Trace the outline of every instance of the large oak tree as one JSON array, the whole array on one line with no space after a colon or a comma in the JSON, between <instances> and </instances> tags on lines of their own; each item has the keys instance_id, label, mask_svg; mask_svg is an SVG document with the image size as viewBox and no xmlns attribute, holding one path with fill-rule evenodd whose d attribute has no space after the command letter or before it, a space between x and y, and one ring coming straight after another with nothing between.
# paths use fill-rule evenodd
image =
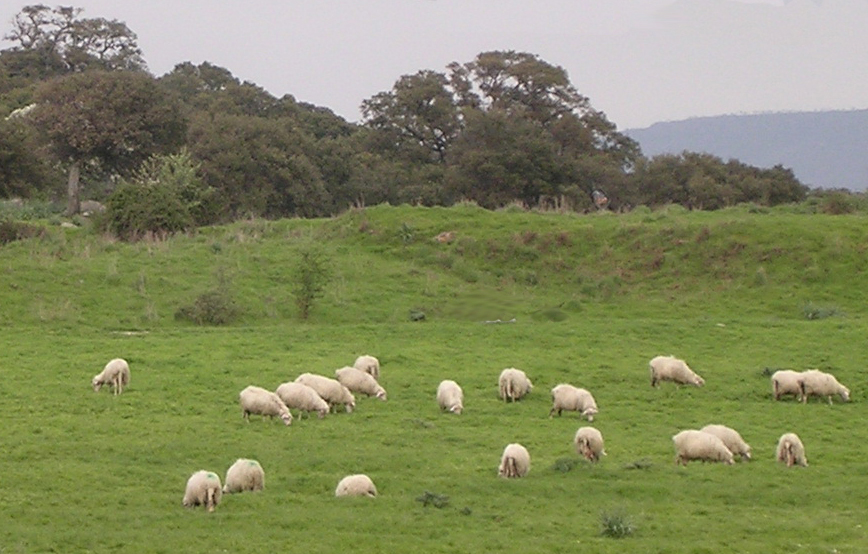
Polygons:
<instances>
[{"instance_id":1,"label":"large oak tree","mask_svg":"<svg viewBox=\"0 0 868 554\"><path fill-rule=\"evenodd\" d=\"M67 212L73 214L79 212L80 200L79 177L83 164L93 161L101 162L109 171L122 175L133 169L151 155L175 152L185 141L186 124L177 106L153 78L143 72L115 71L90 71L60 77L43 84L36 93L36 107L32 113L32 120L45 136L53 152L68 167Z\"/></svg>"}]
</instances>

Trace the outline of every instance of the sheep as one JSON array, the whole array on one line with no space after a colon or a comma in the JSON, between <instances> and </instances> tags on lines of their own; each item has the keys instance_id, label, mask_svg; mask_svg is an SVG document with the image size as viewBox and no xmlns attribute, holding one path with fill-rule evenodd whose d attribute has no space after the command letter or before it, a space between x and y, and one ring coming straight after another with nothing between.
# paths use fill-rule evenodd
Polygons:
<instances>
[{"instance_id":1,"label":"sheep","mask_svg":"<svg viewBox=\"0 0 868 554\"><path fill-rule=\"evenodd\" d=\"M562 410L577 411L590 422L593 421L594 417L598 412L598 407L591 393L585 389L576 387L568 384L559 384L551 390L553 405L549 414L550 419L556 412L560 417Z\"/></svg>"},{"instance_id":2,"label":"sheep","mask_svg":"<svg viewBox=\"0 0 868 554\"><path fill-rule=\"evenodd\" d=\"M454 380L443 380L438 386L436 396L437 401L441 411L446 411L457 414L461 414L463 410L463 392L460 386Z\"/></svg>"},{"instance_id":3,"label":"sheep","mask_svg":"<svg viewBox=\"0 0 868 554\"><path fill-rule=\"evenodd\" d=\"M304 373L296 378L295 382L304 384L314 389L321 398L326 401L334 412L338 404L343 404L347 413L351 413L355 407L355 399L351 392L337 380L323 376L310 373Z\"/></svg>"},{"instance_id":4,"label":"sheep","mask_svg":"<svg viewBox=\"0 0 868 554\"><path fill-rule=\"evenodd\" d=\"M319 419L323 419L330 409L328 403L312 388L301 383L291 382L287 382L282 384L276 389L275 394L286 404L287 408L299 410L299 418L304 411L304 413L317 412Z\"/></svg>"},{"instance_id":5,"label":"sheep","mask_svg":"<svg viewBox=\"0 0 868 554\"><path fill-rule=\"evenodd\" d=\"M242 410L242 416L249 424L249 414L258 414L262 415L263 419L267 416L273 419L274 415L280 417L287 426L291 425L292 421L292 416L286 404L274 393L260 387L254 386L248 386L239 393L239 399Z\"/></svg>"},{"instance_id":6,"label":"sheep","mask_svg":"<svg viewBox=\"0 0 868 554\"><path fill-rule=\"evenodd\" d=\"M794 433L785 433L780 438L777 446L776 457L777 461L786 463L787 467L795 465L799 465L804 467L808 466L808 462L805 453L804 445L798 436Z\"/></svg>"},{"instance_id":7,"label":"sheep","mask_svg":"<svg viewBox=\"0 0 868 554\"><path fill-rule=\"evenodd\" d=\"M778 370L771 377L773 394L775 400L779 400L785 395L795 395L800 401L803 395L801 383L803 373L791 370Z\"/></svg>"},{"instance_id":8,"label":"sheep","mask_svg":"<svg viewBox=\"0 0 868 554\"><path fill-rule=\"evenodd\" d=\"M848 402L850 392L848 388L839 383L833 375L814 369L802 372L801 383L802 402L806 403L808 398L811 396L827 397L829 404L832 405L832 396L838 394L844 402Z\"/></svg>"},{"instance_id":9,"label":"sheep","mask_svg":"<svg viewBox=\"0 0 868 554\"><path fill-rule=\"evenodd\" d=\"M205 506L208 512L213 512L216 506L220 502L222 495L221 483L219 477L216 473L204 470L199 470L192 475L187 482L185 492L182 503L184 507L192 507L200 505Z\"/></svg>"},{"instance_id":10,"label":"sheep","mask_svg":"<svg viewBox=\"0 0 868 554\"><path fill-rule=\"evenodd\" d=\"M372 375L362 370L352 367L344 367L335 371L336 379L351 392L373 396L383 401L387 401L387 394L385 390Z\"/></svg>"},{"instance_id":11,"label":"sheep","mask_svg":"<svg viewBox=\"0 0 868 554\"><path fill-rule=\"evenodd\" d=\"M353 475L349 475L340 480L335 490L335 497L354 496L359 496L376 497L378 494L376 487L371 479L366 474L357 474Z\"/></svg>"},{"instance_id":12,"label":"sheep","mask_svg":"<svg viewBox=\"0 0 868 554\"><path fill-rule=\"evenodd\" d=\"M738 432L733 429L723 425L713 424L704 426L700 431L708 433L717 436L734 455L739 455L742 460L751 460L751 448L742 438Z\"/></svg>"},{"instance_id":13,"label":"sheep","mask_svg":"<svg viewBox=\"0 0 868 554\"><path fill-rule=\"evenodd\" d=\"M658 356L649 361L649 365L651 377L651 386L654 387L661 381L672 381L677 383L693 385L699 387L703 386L705 382L701 377L692 371L685 361L671 356Z\"/></svg>"},{"instance_id":14,"label":"sheep","mask_svg":"<svg viewBox=\"0 0 868 554\"><path fill-rule=\"evenodd\" d=\"M263 469L257 460L239 458L227 471L222 492L228 494L247 491L258 491L264 488L265 475Z\"/></svg>"},{"instance_id":15,"label":"sheep","mask_svg":"<svg viewBox=\"0 0 868 554\"><path fill-rule=\"evenodd\" d=\"M530 470L530 455L526 448L520 444L516 443L511 443L505 447L498 470L498 476L508 478L516 478L526 476Z\"/></svg>"},{"instance_id":16,"label":"sheep","mask_svg":"<svg viewBox=\"0 0 868 554\"><path fill-rule=\"evenodd\" d=\"M585 426L578 429L574 438L574 443L577 454L592 462L597 462L601 456L607 455L604 449L604 444L602 434L595 427Z\"/></svg>"},{"instance_id":17,"label":"sheep","mask_svg":"<svg viewBox=\"0 0 868 554\"><path fill-rule=\"evenodd\" d=\"M369 355L362 355L356 359L353 365L357 369L359 369L371 375L374 379L378 381L380 376L380 362L376 357Z\"/></svg>"},{"instance_id":18,"label":"sheep","mask_svg":"<svg viewBox=\"0 0 868 554\"><path fill-rule=\"evenodd\" d=\"M111 385L115 395L121 394L124 386L128 385L130 381L130 369L128 364L124 359L116 358L109 361L104 368L102 372L93 377L92 381L92 385L94 392L98 392L103 385Z\"/></svg>"},{"instance_id":19,"label":"sheep","mask_svg":"<svg viewBox=\"0 0 868 554\"><path fill-rule=\"evenodd\" d=\"M532 383L523 371L515 368L507 368L502 371L499 378L499 396L505 401L515 401L530 393L533 387Z\"/></svg>"},{"instance_id":20,"label":"sheep","mask_svg":"<svg viewBox=\"0 0 868 554\"><path fill-rule=\"evenodd\" d=\"M672 437L676 451L676 464L685 465L691 460L697 460L717 462L722 462L728 465L733 464L733 455L721 439L714 435L696 430L684 430Z\"/></svg>"}]
</instances>

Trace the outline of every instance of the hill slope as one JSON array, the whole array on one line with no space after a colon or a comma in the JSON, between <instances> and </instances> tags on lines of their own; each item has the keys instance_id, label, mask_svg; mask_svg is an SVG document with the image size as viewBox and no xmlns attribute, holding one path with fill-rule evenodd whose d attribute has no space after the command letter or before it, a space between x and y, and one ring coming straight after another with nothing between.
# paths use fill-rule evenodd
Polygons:
<instances>
[{"instance_id":1,"label":"hill slope","mask_svg":"<svg viewBox=\"0 0 868 554\"><path fill-rule=\"evenodd\" d=\"M644 129L629 129L624 132L640 143L644 154L648 156L686 151L706 152L727 160L733 158L758 167L772 167L778 164L792 169L799 180L813 188L847 188L853 190L865 190L868 186L868 110L839 111L716 116L657 123Z\"/></svg>"}]
</instances>

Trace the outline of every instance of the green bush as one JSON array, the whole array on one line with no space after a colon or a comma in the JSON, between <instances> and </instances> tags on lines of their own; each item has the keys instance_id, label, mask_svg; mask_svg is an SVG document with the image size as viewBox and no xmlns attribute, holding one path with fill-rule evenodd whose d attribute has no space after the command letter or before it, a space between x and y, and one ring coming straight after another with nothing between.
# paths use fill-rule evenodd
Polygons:
<instances>
[{"instance_id":1,"label":"green bush","mask_svg":"<svg viewBox=\"0 0 868 554\"><path fill-rule=\"evenodd\" d=\"M229 280L221 270L217 276L217 283L215 287L201 294L189 305L179 308L174 315L177 320L186 320L199 325L211 325L216 326L230 324L238 318L241 312L232 294Z\"/></svg>"},{"instance_id":2,"label":"green bush","mask_svg":"<svg viewBox=\"0 0 868 554\"><path fill-rule=\"evenodd\" d=\"M307 320L316 299L322 296L326 285L332 277L328 259L323 252L310 245L306 245L300 250L298 262L294 274L294 285L293 289L299 316L302 320Z\"/></svg>"},{"instance_id":3,"label":"green bush","mask_svg":"<svg viewBox=\"0 0 868 554\"><path fill-rule=\"evenodd\" d=\"M98 220L101 228L113 233L122 239L132 241L149 234L166 235L214 222L217 218L217 210L212 189L205 186L197 175L198 169L185 151L180 154L154 157L145 162L131 180L123 182L108 199L106 213Z\"/></svg>"},{"instance_id":4,"label":"green bush","mask_svg":"<svg viewBox=\"0 0 868 554\"><path fill-rule=\"evenodd\" d=\"M601 529L601 535L612 538L622 538L630 536L635 532L636 528L634 523L624 510L620 509L608 511L602 512L600 517Z\"/></svg>"},{"instance_id":5,"label":"green bush","mask_svg":"<svg viewBox=\"0 0 868 554\"><path fill-rule=\"evenodd\" d=\"M0 245L20 240L42 235L45 231L40 227L24 223L6 220L0 220Z\"/></svg>"}]
</instances>

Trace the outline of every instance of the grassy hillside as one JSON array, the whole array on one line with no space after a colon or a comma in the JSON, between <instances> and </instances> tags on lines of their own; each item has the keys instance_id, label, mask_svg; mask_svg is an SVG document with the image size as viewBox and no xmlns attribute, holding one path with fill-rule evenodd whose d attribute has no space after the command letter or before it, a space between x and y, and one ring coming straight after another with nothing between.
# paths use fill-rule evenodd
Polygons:
<instances>
[{"instance_id":1,"label":"grassy hillside","mask_svg":"<svg viewBox=\"0 0 868 554\"><path fill-rule=\"evenodd\" d=\"M167 552L258 551L283 547L306 552L497 551L519 548L524 552L859 552L867 541L868 495L864 391L866 387L865 219L857 216L810 216L780 211L689 213L679 210L603 216L494 212L464 206L448 209L375 207L320 221L251 221L160 242L116 243L77 229L49 228L44 236L0 246L0 401L4 472L0 484L0 552ZM306 371L330 374L364 352L379 356L389 401L359 398L357 412L295 421L292 426L241 418L236 394L249 383L272 389ZM267 471L263 493L226 496L214 514L181 508L184 482L198 468L222 475L237 457L256 457ZM670 436L714 421L732 426L753 446L755 461L729 467L710 463L676 468ZM561 381L591 389L601 410L594 424L604 434L608 455L596 467L577 459L570 442L581 421L573 413L549 419L549 389ZM824 368L852 389L852 403L772 401L768 371L779 368ZM297 319L291 289L298 252L313 245L328 258L334 275L308 322ZM204 328L174 319L174 313L222 281L243 312L236 324ZM706 379L706 387L649 386L647 360L660 353L681 355ZM90 391L89 380L115 355L129 360L133 381L121 397ZM504 367L522 367L536 384L529 398L508 406L497 399L497 376ZM531 474L510 482L495 476L501 451L508 442L524 443L532 455ZM786 469L773 461L776 440L784 431L798 432L806 446L810 467ZM356 471L371 475L381 494L376 500L333 498L338 479ZM456 379L465 390L465 414L439 414L433 394L440 379ZM601 515L621 512L635 524L635 534L620 540L600 535ZM450 497L441 509L416 500L427 491ZM454 230L456 240L442 245L433 236Z\"/></svg>"}]
</instances>

